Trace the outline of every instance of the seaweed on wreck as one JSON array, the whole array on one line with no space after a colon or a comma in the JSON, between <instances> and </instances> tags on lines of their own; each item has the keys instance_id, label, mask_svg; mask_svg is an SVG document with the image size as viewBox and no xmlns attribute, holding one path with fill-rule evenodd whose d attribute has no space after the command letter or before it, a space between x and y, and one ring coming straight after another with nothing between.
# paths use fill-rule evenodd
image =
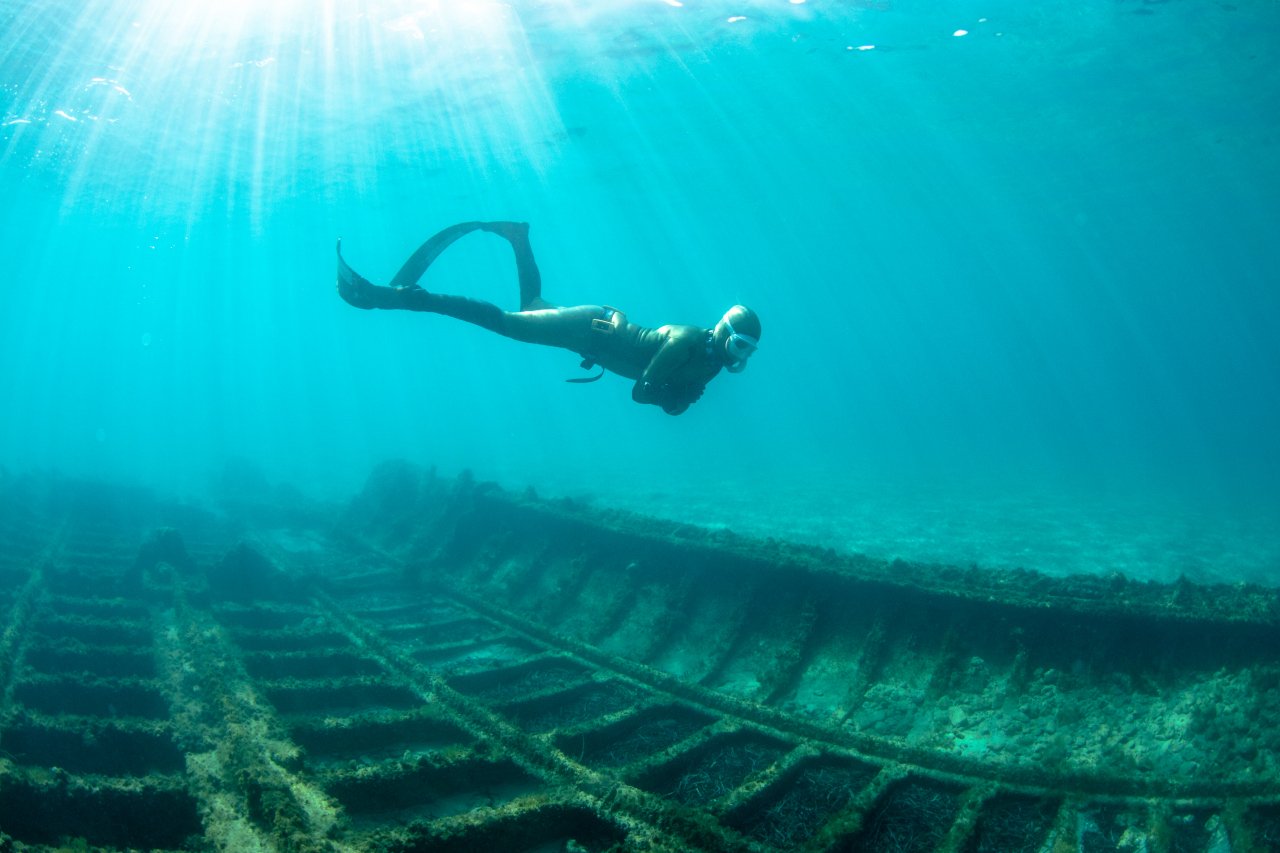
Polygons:
<instances>
[{"instance_id":1,"label":"seaweed on wreck","mask_svg":"<svg viewBox=\"0 0 1280 853\"><path fill-rule=\"evenodd\" d=\"M984 804L966 853L1040 853L1061 804L1053 799L1009 795L995 798Z\"/></svg>"},{"instance_id":2,"label":"seaweed on wreck","mask_svg":"<svg viewBox=\"0 0 1280 853\"><path fill-rule=\"evenodd\" d=\"M1280 850L1280 805L1268 805L1252 809L1246 814L1244 822L1248 832L1251 849L1247 848L1249 853Z\"/></svg>"},{"instance_id":3,"label":"seaweed on wreck","mask_svg":"<svg viewBox=\"0 0 1280 853\"><path fill-rule=\"evenodd\" d=\"M312 515L303 556L278 543L274 530L197 528L186 543L171 527L143 540L135 513L109 495L11 505L0 516L0 597L7 620L1 640L0 851L48 847L276 849L633 851L801 849L879 853L1044 853L1045 845L1081 853L1147 848L1153 853L1267 853L1280 846L1274 644L1280 624L1271 592L1069 579L865 559L603 511L583 504L514 497L467 477L451 482L390 469L340 530ZM105 501L116 506L105 520L84 511Z\"/></svg>"},{"instance_id":4,"label":"seaweed on wreck","mask_svg":"<svg viewBox=\"0 0 1280 853\"><path fill-rule=\"evenodd\" d=\"M642 775L636 784L643 788L691 807L702 808L726 799L740 789L746 780L772 767L788 751L785 744L753 734L739 733L711 739L673 761L658 765Z\"/></svg>"},{"instance_id":5,"label":"seaweed on wreck","mask_svg":"<svg viewBox=\"0 0 1280 853\"><path fill-rule=\"evenodd\" d=\"M891 787L870 812L864 822L862 831L846 842L841 851L875 851L879 853L930 853L939 847L955 819L959 804L958 792L920 780L910 779Z\"/></svg>"},{"instance_id":6,"label":"seaweed on wreck","mask_svg":"<svg viewBox=\"0 0 1280 853\"><path fill-rule=\"evenodd\" d=\"M503 709L503 714L530 731L540 733L570 728L594 720L598 720L636 705L644 696L642 691L616 681L601 683L589 683L562 693L512 703Z\"/></svg>"},{"instance_id":7,"label":"seaweed on wreck","mask_svg":"<svg viewBox=\"0 0 1280 853\"><path fill-rule=\"evenodd\" d=\"M561 738L561 748L565 753L590 766L609 767L621 767L650 757L678 743L713 721L705 715L682 708L671 707L650 710L617 726L598 732Z\"/></svg>"},{"instance_id":8,"label":"seaweed on wreck","mask_svg":"<svg viewBox=\"0 0 1280 853\"><path fill-rule=\"evenodd\" d=\"M850 805L858 794L875 775L876 770L868 765L826 760L804 762L771 787L775 793L768 799L735 816L732 823L749 836L779 848L787 849L810 839L836 814Z\"/></svg>"}]
</instances>

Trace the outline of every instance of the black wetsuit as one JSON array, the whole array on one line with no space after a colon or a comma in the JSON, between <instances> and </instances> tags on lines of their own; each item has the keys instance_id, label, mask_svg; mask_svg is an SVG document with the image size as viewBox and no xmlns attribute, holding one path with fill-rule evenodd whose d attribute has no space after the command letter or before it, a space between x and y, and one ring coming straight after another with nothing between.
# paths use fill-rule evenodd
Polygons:
<instances>
[{"instance_id":1,"label":"black wetsuit","mask_svg":"<svg viewBox=\"0 0 1280 853\"><path fill-rule=\"evenodd\" d=\"M667 325L654 329L630 323L620 311L601 305L555 306L541 298L541 278L528 240L528 224L504 222L469 222L451 226L429 239L413 254L393 279L391 287L375 287L349 267L339 253L338 289L344 300L357 307L415 310L449 315L520 341L568 349L582 356L584 367L598 366L636 381L631 395L636 402L660 405L668 414L681 414L702 395L706 385L724 366L714 347L712 330L686 325ZM520 284L521 310L511 313L487 302L459 296L427 292L416 283L439 254L457 239L476 230L488 231L508 240L514 250Z\"/></svg>"}]
</instances>

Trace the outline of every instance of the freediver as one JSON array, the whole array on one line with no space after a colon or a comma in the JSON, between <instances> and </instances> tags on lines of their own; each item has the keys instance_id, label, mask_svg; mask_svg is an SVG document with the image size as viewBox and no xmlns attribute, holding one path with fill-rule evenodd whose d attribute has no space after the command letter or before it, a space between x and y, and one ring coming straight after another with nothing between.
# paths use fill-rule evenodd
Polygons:
<instances>
[{"instance_id":1,"label":"freediver","mask_svg":"<svg viewBox=\"0 0 1280 853\"><path fill-rule=\"evenodd\" d=\"M519 341L568 349L580 355L582 368L601 367L600 374L567 382L593 382L607 370L635 381L631 397L638 403L658 405L670 415L680 415L702 396L706 384L723 369L733 373L741 372L757 348L762 326L754 310L734 304L711 329L687 325L666 325L653 329L630 323L619 309L600 305L556 306L541 298L541 279L528 238L529 224L512 222L466 222L450 226L429 239L411 255L387 287L374 285L354 271L342 258L340 238L337 247L337 288L342 299L360 309L397 309L438 313L468 322ZM508 312L490 303L466 297L428 292L417 283L430 265L452 242L473 231L486 231L508 240L514 251L520 288L520 311Z\"/></svg>"}]
</instances>

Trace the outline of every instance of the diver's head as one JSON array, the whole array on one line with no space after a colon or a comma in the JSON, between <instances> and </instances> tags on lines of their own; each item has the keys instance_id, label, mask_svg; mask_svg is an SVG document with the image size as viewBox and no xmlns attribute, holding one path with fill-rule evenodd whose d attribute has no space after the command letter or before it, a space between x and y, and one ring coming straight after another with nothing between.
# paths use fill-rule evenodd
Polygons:
<instances>
[{"instance_id":1,"label":"diver's head","mask_svg":"<svg viewBox=\"0 0 1280 853\"><path fill-rule=\"evenodd\" d=\"M757 350L761 331L761 323L755 312L743 305L734 305L724 315L713 330L714 350L719 353L727 370L736 373L744 369L750 356Z\"/></svg>"}]
</instances>

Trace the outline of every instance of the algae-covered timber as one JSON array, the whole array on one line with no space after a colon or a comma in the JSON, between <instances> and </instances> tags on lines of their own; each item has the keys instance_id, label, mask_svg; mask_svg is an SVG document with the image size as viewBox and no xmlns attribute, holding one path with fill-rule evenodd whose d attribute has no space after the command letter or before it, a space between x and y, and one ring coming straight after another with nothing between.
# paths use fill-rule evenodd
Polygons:
<instances>
[{"instance_id":1,"label":"algae-covered timber","mask_svg":"<svg viewBox=\"0 0 1280 853\"><path fill-rule=\"evenodd\" d=\"M1066 577L878 560L506 492L491 485L390 464L343 510L302 505L214 514L147 495L53 480L7 480L0 495L4 624L0 642L0 849L870 851L1147 851L1237 853L1273 850L1280 826L1280 675L1274 589L1143 583L1116 577Z\"/></svg>"}]
</instances>

